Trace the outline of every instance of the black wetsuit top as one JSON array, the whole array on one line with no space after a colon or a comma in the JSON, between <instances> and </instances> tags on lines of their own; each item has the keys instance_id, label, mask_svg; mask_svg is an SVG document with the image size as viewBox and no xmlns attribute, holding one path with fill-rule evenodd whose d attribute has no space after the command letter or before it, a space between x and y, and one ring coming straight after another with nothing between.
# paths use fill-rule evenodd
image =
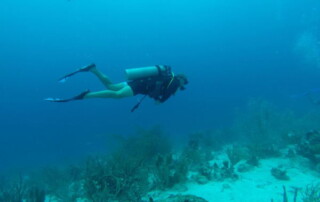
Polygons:
<instances>
[{"instance_id":1,"label":"black wetsuit top","mask_svg":"<svg viewBox=\"0 0 320 202\"><path fill-rule=\"evenodd\" d=\"M155 77L151 77L129 81L128 84L131 88L134 94L135 95L140 94L147 95L152 98L162 103L164 102L172 95L176 92L180 85L180 83L178 79L174 77L172 81L172 77L164 76L157 76Z\"/></svg>"}]
</instances>

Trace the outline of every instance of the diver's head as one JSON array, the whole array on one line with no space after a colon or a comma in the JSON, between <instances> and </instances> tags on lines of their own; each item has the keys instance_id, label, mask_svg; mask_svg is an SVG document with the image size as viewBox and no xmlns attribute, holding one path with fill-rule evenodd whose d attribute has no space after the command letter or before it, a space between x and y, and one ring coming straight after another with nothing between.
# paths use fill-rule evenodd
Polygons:
<instances>
[{"instance_id":1,"label":"diver's head","mask_svg":"<svg viewBox=\"0 0 320 202\"><path fill-rule=\"evenodd\" d=\"M188 84L188 80L186 76L183 74L179 74L175 76L178 80L180 84L180 90L184 90L187 88L183 87L187 84Z\"/></svg>"}]
</instances>

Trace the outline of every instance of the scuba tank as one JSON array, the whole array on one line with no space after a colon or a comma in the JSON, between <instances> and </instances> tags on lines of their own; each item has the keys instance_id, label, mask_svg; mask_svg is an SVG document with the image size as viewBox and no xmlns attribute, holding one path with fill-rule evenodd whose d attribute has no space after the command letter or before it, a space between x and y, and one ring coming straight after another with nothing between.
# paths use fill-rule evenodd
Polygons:
<instances>
[{"instance_id":1,"label":"scuba tank","mask_svg":"<svg viewBox=\"0 0 320 202\"><path fill-rule=\"evenodd\" d=\"M140 79L148 77L158 76L163 75L171 75L171 68L170 66L162 65L154 65L156 66L152 66L136 68L126 69L125 72L127 80L133 80Z\"/></svg>"},{"instance_id":2,"label":"scuba tank","mask_svg":"<svg viewBox=\"0 0 320 202\"><path fill-rule=\"evenodd\" d=\"M143 67L138 68L126 69L125 71L127 79L128 80L139 80L145 84L147 89L149 90L148 84L149 86L151 81L152 85L152 91L145 94L131 110L131 112L133 112L139 107L141 103L145 98L147 96L149 96L153 98L159 98L159 95L161 95L163 91L164 82L169 79L170 79L169 83L166 87L168 88L171 84L174 78L174 75L172 71L171 72L171 67L166 65L157 65L153 66Z\"/></svg>"}]
</instances>

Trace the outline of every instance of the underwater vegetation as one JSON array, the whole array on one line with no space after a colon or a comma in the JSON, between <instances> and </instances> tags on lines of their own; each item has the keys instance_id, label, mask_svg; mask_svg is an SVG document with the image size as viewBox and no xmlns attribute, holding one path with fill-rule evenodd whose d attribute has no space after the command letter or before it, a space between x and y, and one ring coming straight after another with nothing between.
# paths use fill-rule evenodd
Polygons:
<instances>
[{"instance_id":1,"label":"underwater vegetation","mask_svg":"<svg viewBox=\"0 0 320 202\"><path fill-rule=\"evenodd\" d=\"M188 136L184 146L176 147L171 140L159 126L148 129L138 129L135 135L127 136L118 136L114 138L118 146L114 151L109 154L89 157L81 164L62 167L49 167L12 178L3 178L0 182L0 201L17 202L23 201L32 202L39 202L47 200L70 202L79 200L92 202L115 201L190 201L207 201L202 198L190 195L174 195L162 200L158 200L148 193L155 190L162 191L173 189L185 189L184 184L189 183L205 184L209 182L237 181L245 173L258 167L261 160L275 157L296 158L305 158L309 163L309 167L316 172L320 173L320 134L318 125L320 118L317 114L308 114L302 117L298 117L292 112L288 110L280 110L263 99L255 99L250 101L245 112L239 112L233 126L229 128L193 133ZM295 198L299 195L303 202L319 201L319 184L310 184L309 186L296 188ZM295 176L289 176L285 168L279 167L272 168L268 174L278 180L289 181ZM286 191L284 187L284 201L288 201Z\"/></svg>"},{"instance_id":2,"label":"underwater vegetation","mask_svg":"<svg viewBox=\"0 0 320 202\"><path fill-rule=\"evenodd\" d=\"M302 200L305 202L319 202L320 200L320 184L311 184L307 186L302 194Z\"/></svg>"},{"instance_id":3,"label":"underwater vegetation","mask_svg":"<svg viewBox=\"0 0 320 202\"><path fill-rule=\"evenodd\" d=\"M285 202L289 202L289 196L288 198L287 188L284 186L282 186L283 190L283 200L281 201ZM297 200L298 192L298 188L293 188L293 194L294 192L293 197L293 198L292 202L296 202ZM275 200L271 199L271 202L272 202Z\"/></svg>"},{"instance_id":4,"label":"underwater vegetation","mask_svg":"<svg viewBox=\"0 0 320 202\"><path fill-rule=\"evenodd\" d=\"M306 202L319 202L320 200L320 184L309 184L302 190L300 190L302 197L301 196L301 201ZM289 197L287 191L287 189L284 185L283 188L283 202L289 202ZM298 195L299 189L295 187L294 186L292 193L293 191L293 197L292 201L294 202L298 201ZM273 201L272 199L271 201Z\"/></svg>"},{"instance_id":5,"label":"underwater vegetation","mask_svg":"<svg viewBox=\"0 0 320 202\"><path fill-rule=\"evenodd\" d=\"M30 182L30 180L25 178L20 175L16 178L8 180L2 179L1 178L0 187L0 201L7 202L20 202L24 201L29 202L41 202L45 201L45 195L46 195L45 191L41 188Z\"/></svg>"},{"instance_id":6,"label":"underwater vegetation","mask_svg":"<svg viewBox=\"0 0 320 202\"><path fill-rule=\"evenodd\" d=\"M319 166L318 164L320 163L320 132L316 130L311 130L304 135L299 143L297 148L297 152L301 155L309 159L314 165Z\"/></svg>"}]
</instances>

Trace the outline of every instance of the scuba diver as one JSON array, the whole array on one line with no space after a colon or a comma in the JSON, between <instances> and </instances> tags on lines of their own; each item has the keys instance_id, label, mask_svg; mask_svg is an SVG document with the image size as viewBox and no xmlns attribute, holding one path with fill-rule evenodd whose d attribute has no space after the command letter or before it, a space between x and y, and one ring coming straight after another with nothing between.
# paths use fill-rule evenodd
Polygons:
<instances>
[{"instance_id":1,"label":"scuba diver","mask_svg":"<svg viewBox=\"0 0 320 202\"><path fill-rule=\"evenodd\" d=\"M144 95L136 105L132 108L132 112L137 109L145 97L148 96L154 99L156 102L161 103L165 102L169 97L173 95L179 90L185 90L185 85L189 83L185 75L181 74L176 75L171 71L171 67L166 65L158 65L147 67L136 68L130 69L126 69L126 74L128 81L119 83L112 83L110 79L105 75L97 69L95 64L90 64L64 76L58 81L63 82L70 77L80 72L90 72L97 76L98 78L108 90L104 90L95 92L90 92L90 90L87 90L71 98L66 99L54 98L48 98L44 100L54 102L66 102L86 99L93 98L113 98L117 99L121 98L130 97L140 94Z\"/></svg>"}]
</instances>

